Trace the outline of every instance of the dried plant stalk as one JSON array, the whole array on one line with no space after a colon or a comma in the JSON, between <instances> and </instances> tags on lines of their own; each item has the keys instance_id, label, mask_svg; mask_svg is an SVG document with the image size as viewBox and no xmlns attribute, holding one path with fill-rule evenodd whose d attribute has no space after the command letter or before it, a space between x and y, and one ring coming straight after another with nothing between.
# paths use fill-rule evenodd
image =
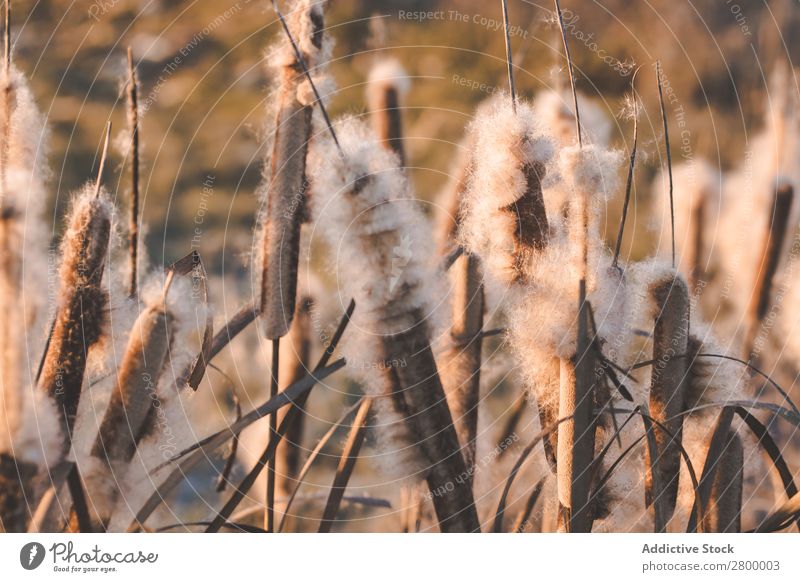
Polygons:
<instances>
[{"instance_id":1,"label":"dried plant stalk","mask_svg":"<svg viewBox=\"0 0 800 582\"><path fill-rule=\"evenodd\" d=\"M62 248L63 258L60 270L61 293L53 332L46 354L40 380L40 388L54 398L60 413L65 434L69 435L73 427L81 391L88 352L102 337L105 314L106 296L101 284L109 242L111 225L111 208L104 195L96 196L92 187L81 195L71 213ZM65 439L65 447L69 448L69 442Z\"/></svg>"},{"instance_id":2,"label":"dried plant stalk","mask_svg":"<svg viewBox=\"0 0 800 582\"><path fill-rule=\"evenodd\" d=\"M593 510L590 504L591 482L592 473L590 467L594 459L595 439L597 424L594 412L596 373L595 357L589 343L587 307L582 306L579 312L578 352L572 360L561 360L560 373L559 418L573 417L559 425L557 444L557 478L559 502L563 508L564 526L570 533L587 533L591 531L593 519Z\"/></svg>"},{"instance_id":3,"label":"dried plant stalk","mask_svg":"<svg viewBox=\"0 0 800 582\"><path fill-rule=\"evenodd\" d=\"M382 341L386 362L399 361L406 362L406 366L386 366L392 388L391 397L395 410L409 424L428 465L426 477L439 524L442 532L480 532L480 527L469 481L463 478L467 473L456 432L428 339L426 326L422 323L406 332L384 337Z\"/></svg>"},{"instance_id":4,"label":"dried plant stalk","mask_svg":"<svg viewBox=\"0 0 800 582\"><path fill-rule=\"evenodd\" d=\"M295 57L283 63L278 99L269 183L267 191L267 209L262 237L260 313L264 319L266 337L271 340L283 337L289 330L295 311L301 225L304 220L308 182L306 176L306 161L312 126L313 102L301 100L299 94L306 82L301 65ZM316 51L322 51L324 22L321 2L297 9L294 19L307 19L312 24L307 39L301 39L301 47L306 40ZM308 54L303 58L308 62Z\"/></svg>"},{"instance_id":5,"label":"dried plant stalk","mask_svg":"<svg viewBox=\"0 0 800 582\"><path fill-rule=\"evenodd\" d=\"M776 187L768 219L769 223L765 236L763 250L759 257L759 262L750 303L748 307L748 320L749 327L745 355L746 359L750 357L763 319L767 315L772 299L772 284L781 259L781 254L789 227L790 213L794 196L794 191L792 185L785 183L780 183Z\"/></svg>"},{"instance_id":6,"label":"dried plant stalk","mask_svg":"<svg viewBox=\"0 0 800 582\"><path fill-rule=\"evenodd\" d=\"M654 509L656 531L666 531L667 524L674 512L677 499L681 458L680 447L682 437L683 417L679 415L683 410L686 397L688 370L687 354L689 333L689 298L686 283L681 277L670 275L653 284L650 291L657 310L653 338L653 364L651 377L649 405L652 417L667 428L673 437L660 428L655 428L656 458L648 456L647 497ZM654 480L649 474L650 470L658 472L658 478Z\"/></svg>"},{"instance_id":7,"label":"dried plant stalk","mask_svg":"<svg viewBox=\"0 0 800 582\"><path fill-rule=\"evenodd\" d=\"M285 390L310 372L311 332L311 314L312 300L307 295L299 300L296 314L289 332L281 343L279 378L279 391ZM279 477L278 482L279 497L289 496L295 487L297 477L301 467L301 445L304 428L305 415L301 412L290 426L276 452L276 472ZM286 411L280 417L285 417Z\"/></svg>"},{"instance_id":8,"label":"dried plant stalk","mask_svg":"<svg viewBox=\"0 0 800 582\"><path fill-rule=\"evenodd\" d=\"M713 533L741 533L741 523L744 459L742 442L736 433L731 431L719 460L711 489L711 494L704 518L703 531Z\"/></svg>"},{"instance_id":9,"label":"dried plant stalk","mask_svg":"<svg viewBox=\"0 0 800 582\"><path fill-rule=\"evenodd\" d=\"M121 466L132 458L138 443L147 431L156 408L158 382L167 359L172 341L174 316L169 312L162 301L146 307L136 320L130 334L113 392L91 452L93 456L104 461L110 466Z\"/></svg>"},{"instance_id":10,"label":"dried plant stalk","mask_svg":"<svg viewBox=\"0 0 800 582\"><path fill-rule=\"evenodd\" d=\"M451 269L455 277L452 299L453 320L450 335L451 344L440 365L442 383L445 390L466 465L469 471L474 468L478 419L478 408L480 397L480 376L484 303L482 277L479 260L475 255L462 255L456 261Z\"/></svg>"},{"instance_id":11,"label":"dried plant stalk","mask_svg":"<svg viewBox=\"0 0 800 582\"><path fill-rule=\"evenodd\" d=\"M127 90L127 103L128 123L130 135L131 173L131 183L129 229L129 262L130 276L128 292L131 297L136 296L138 276L138 247L139 235L138 226L139 204L139 177L140 173L139 150L139 121L138 98L138 84L132 51L129 46L127 51L129 71L129 78Z\"/></svg>"},{"instance_id":12,"label":"dried plant stalk","mask_svg":"<svg viewBox=\"0 0 800 582\"><path fill-rule=\"evenodd\" d=\"M18 460L8 453L0 453L0 532L17 533L25 532L33 508L34 490L33 484L38 471L37 466L33 463Z\"/></svg>"},{"instance_id":13,"label":"dried plant stalk","mask_svg":"<svg viewBox=\"0 0 800 582\"><path fill-rule=\"evenodd\" d=\"M319 533L328 533L331 529L356 462L365 436L368 415L372 404L372 398L364 398L355 418L341 456L319 528Z\"/></svg>"}]
</instances>

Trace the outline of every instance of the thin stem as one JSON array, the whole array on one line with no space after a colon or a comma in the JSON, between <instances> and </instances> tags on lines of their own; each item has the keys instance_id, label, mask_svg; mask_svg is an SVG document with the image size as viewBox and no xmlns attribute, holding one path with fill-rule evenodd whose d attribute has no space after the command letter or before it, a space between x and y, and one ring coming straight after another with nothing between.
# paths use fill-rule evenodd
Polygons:
<instances>
[{"instance_id":1,"label":"thin stem","mask_svg":"<svg viewBox=\"0 0 800 582\"><path fill-rule=\"evenodd\" d=\"M578 143L582 149L582 139L580 117L575 81L574 74L573 64L563 20L562 12L559 0L554 0L560 28L567 62L575 113L576 130Z\"/></svg>"},{"instance_id":2,"label":"thin stem","mask_svg":"<svg viewBox=\"0 0 800 582\"><path fill-rule=\"evenodd\" d=\"M138 105L138 86L131 46L127 49L129 72L128 97L128 119L131 143L131 189L129 227L130 238L129 243L130 278L129 285L129 297L135 297L137 289L138 241L139 188L140 165L139 154L139 128Z\"/></svg>"},{"instance_id":3,"label":"thin stem","mask_svg":"<svg viewBox=\"0 0 800 582\"><path fill-rule=\"evenodd\" d=\"M667 115L664 100L661 80L662 74L660 65L660 61L656 61L656 67L657 81L660 107L662 118L664 132L669 182L669 196L670 208L671 230L671 239L672 267L675 268L676 261L675 238L675 222L673 192L673 183L672 164Z\"/></svg>"},{"instance_id":4,"label":"thin stem","mask_svg":"<svg viewBox=\"0 0 800 582\"><path fill-rule=\"evenodd\" d=\"M274 515L275 493L276 463L276 455L273 454L268 462L267 469L266 514L265 517L265 530L270 533L274 532ZM278 376L280 344L280 337L272 341L271 379L270 388L270 399L277 396L279 387ZM269 437L270 441L279 438L277 432L277 414L272 414L269 418Z\"/></svg>"},{"instance_id":5,"label":"thin stem","mask_svg":"<svg viewBox=\"0 0 800 582\"><path fill-rule=\"evenodd\" d=\"M508 4L507 0L501 0L501 3L503 12L505 35L505 45L507 61L509 85L513 112L516 114L517 106L516 88L513 70L513 59L510 35L510 24L508 10Z\"/></svg>"},{"instance_id":6,"label":"thin stem","mask_svg":"<svg viewBox=\"0 0 800 582\"><path fill-rule=\"evenodd\" d=\"M333 127L321 96L315 84L302 54L292 34L284 17L280 11L278 6L276 0L271 0L273 8L277 15L290 42L298 62L312 89L328 129L341 156L344 157L344 153L338 140L337 136Z\"/></svg>"},{"instance_id":7,"label":"thin stem","mask_svg":"<svg viewBox=\"0 0 800 582\"><path fill-rule=\"evenodd\" d=\"M95 197L99 197L102 182L102 178L107 158L111 132L111 122L109 121L106 126L105 138L103 148L95 186Z\"/></svg>"},{"instance_id":8,"label":"thin stem","mask_svg":"<svg viewBox=\"0 0 800 582\"><path fill-rule=\"evenodd\" d=\"M638 106L638 97L635 88L635 79L638 69L634 73L631 82L633 105L634 126L633 133L633 141L630 155L626 186L626 190L617 238L612 266L618 268L618 262L622 244L632 190L638 142L638 119L639 115Z\"/></svg>"}]
</instances>

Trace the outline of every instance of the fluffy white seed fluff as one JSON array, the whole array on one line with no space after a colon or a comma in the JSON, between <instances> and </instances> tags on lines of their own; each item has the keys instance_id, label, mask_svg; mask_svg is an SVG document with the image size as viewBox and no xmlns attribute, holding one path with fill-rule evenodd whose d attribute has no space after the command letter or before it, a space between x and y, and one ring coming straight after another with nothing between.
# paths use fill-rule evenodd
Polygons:
<instances>
[{"instance_id":1,"label":"fluffy white seed fluff","mask_svg":"<svg viewBox=\"0 0 800 582\"><path fill-rule=\"evenodd\" d=\"M382 93L388 89L395 89L400 97L404 95L408 92L410 85L410 80L408 74L399 61L393 58L387 58L379 61L372 67L369 73L367 95L370 103L380 103L381 99Z\"/></svg>"},{"instance_id":2,"label":"fluffy white seed fluff","mask_svg":"<svg viewBox=\"0 0 800 582\"><path fill-rule=\"evenodd\" d=\"M407 364L400 362L384 362L381 356L380 337L404 332L424 321L431 338L439 324L436 320L437 305L445 294L439 286L444 279L436 264L435 249L430 237L431 227L394 155L380 146L371 130L362 122L355 119L346 119L335 126L344 155L340 157L329 141L313 148L308 162L312 184L325 184L324 188L315 189L312 196L314 227L326 239L336 270L334 274L337 293L343 306L353 297L358 306L341 345L351 373L361 381L369 394L379 396L388 393L386 366ZM404 434L406 423L390 414L388 403L377 397L375 409L380 416L377 438L405 461L393 456L393 463L406 475L415 473L418 454L407 444L417 442L412 436Z\"/></svg>"},{"instance_id":3,"label":"fluffy white seed fluff","mask_svg":"<svg viewBox=\"0 0 800 582\"><path fill-rule=\"evenodd\" d=\"M524 167L534 164L548 165L554 157L553 142L541 127L531 106L523 102L518 103L515 115L508 100L499 99L478 113L470 129L474 137L474 166L465 198L463 211L464 221L461 231L462 244L471 252L481 256L485 268L495 280L507 285L514 280L514 238L517 227L514 213L502 210L525 196L527 185Z\"/></svg>"}]
</instances>

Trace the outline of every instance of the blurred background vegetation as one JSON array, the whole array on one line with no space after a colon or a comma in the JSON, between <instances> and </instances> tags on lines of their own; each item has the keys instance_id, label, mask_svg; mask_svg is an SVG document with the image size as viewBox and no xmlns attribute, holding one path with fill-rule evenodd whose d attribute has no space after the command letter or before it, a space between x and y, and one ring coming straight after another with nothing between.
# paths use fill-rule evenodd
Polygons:
<instances>
[{"instance_id":1,"label":"blurred background vegetation","mask_svg":"<svg viewBox=\"0 0 800 582\"><path fill-rule=\"evenodd\" d=\"M53 134L51 203L55 241L70 192L94 174L104 122L112 118L116 134L126 126L121 88L125 73L125 50L130 44L139 69L143 115L143 211L150 259L158 265L187 253L198 226L203 234L194 241L213 270L239 268L249 253L258 199L255 193L261 177L262 135L269 81L262 58L280 30L267 0L190 0L174 2L164 0L18 1L14 3L14 49L18 66L30 76L38 103L47 116ZM659 165L660 133L654 63L660 59L676 100L670 107L671 123L682 106L691 156L703 156L726 169L740 161L749 136L760 124L766 80L777 59L797 60L800 22L797 4L789 0L650 0L642 3L619 0L565 0L561 6L569 12L578 88L617 118L614 141L623 149L630 140L631 124L616 117L631 80L606 63L610 58L643 66L636 80L647 110L642 126L644 149L653 154L638 175L640 199L649 196L648 182ZM339 88L331 103L332 114L364 113L364 82L375 56L390 54L402 62L413 79L405 116L409 161L420 198L431 200L445 181L464 127L488 92L459 86L454 76L505 89L504 36L493 25L502 21L500 3L481 0L333 0L326 22L336 40L333 72ZM516 30L512 38L520 92L528 97L564 78L562 51L556 28L548 22L552 3L511 0L510 11ZM122 205L128 196L123 157L116 155L110 181ZM424 21L408 17L408 11L442 11ZM681 161L683 140L676 126L673 156Z\"/></svg>"}]
</instances>

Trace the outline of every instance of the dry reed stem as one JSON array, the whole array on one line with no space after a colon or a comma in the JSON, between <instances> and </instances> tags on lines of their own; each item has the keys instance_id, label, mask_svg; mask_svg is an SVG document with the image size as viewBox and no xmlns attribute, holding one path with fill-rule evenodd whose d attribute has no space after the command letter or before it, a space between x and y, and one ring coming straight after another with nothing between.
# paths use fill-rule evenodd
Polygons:
<instances>
[{"instance_id":1,"label":"dry reed stem","mask_svg":"<svg viewBox=\"0 0 800 582\"><path fill-rule=\"evenodd\" d=\"M682 434L683 418L680 414L683 410L688 388L688 362L684 355L688 350L689 299L687 286L682 278L670 276L655 283L650 290L658 312L655 321L653 337L653 362L650 388L649 407L653 418L668 428L676 442L662 430L655 428L657 457L652 459L648 454L648 469L647 482L648 502L653 503L656 531L665 531L667 524L674 512L678 491L681 453L679 446ZM653 480L649 473L650 469L658 472L658 478Z\"/></svg>"},{"instance_id":2,"label":"dry reed stem","mask_svg":"<svg viewBox=\"0 0 800 582\"><path fill-rule=\"evenodd\" d=\"M128 293L132 297L136 296L137 290L138 264L138 242L139 236L138 225L139 203L139 178L140 172L139 149L139 128L138 93L138 84L132 51L129 46L127 52L129 71L129 78L127 96L127 105L128 123L131 142L130 146L131 152L131 190L129 224L129 262L130 276Z\"/></svg>"},{"instance_id":3,"label":"dry reed stem","mask_svg":"<svg viewBox=\"0 0 800 582\"><path fill-rule=\"evenodd\" d=\"M267 462L266 501L264 523L264 529L269 533L274 532L274 518L276 471L276 452L283 434L279 435L277 431L278 426L277 414L271 414L269 420L268 450L271 450L271 455ZM270 391L270 399L277 397L279 389L280 339L274 339L272 345ZM289 427L300 411L290 407L286 422Z\"/></svg>"},{"instance_id":4,"label":"dry reed stem","mask_svg":"<svg viewBox=\"0 0 800 582\"><path fill-rule=\"evenodd\" d=\"M70 217L63 245L63 257L60 272L61 292L53 331L46 355L39 384L42 390L54 398L60 413L65 435L70 435L78 408L88 352L102 338L106 303L106 296L101 284L109 242L111 225L111 212L109 203L102 197L86 194L78 201ZM65 452L70 447L69 439L65 439Z\"/></svg>"},{"instance_id":5,"label":"dry reed stem","mask_svg":"<svg viewBox=\"0 0 800 582\"><path fill-rule=\"evenodd\" d=\"M312 327L311 312L312 300L308 297L301 297L293 323L288 334L281 343L280 366L278 377L279 391L284 390L308 374L311 364L310 360ZM289 428L283 439L283 443L276 452L276 472L278 476L278 490L281 497L288 497L294 488L301 465L301 445L304 428L305 414L301 412L296 420ZM280 417L285 417L285 411Z\"/></svg>"},{"instance_id":6,"label":"dry reed stem","mask_svg":"<svg viewBox=\"0 0 800 582\"><path fill-rule=\"evenodd\" d=\"M392 391L390 395L395 410L410 426L410 433L418 438L418 444L428 464L426 477L439 524L442 532L480 532L480 526L469 482L464 477L468 474L456 432L428 339L426 326L421 323L403 333L385 336L382 342L387 373ZM391 361L406 361L406 366L392 366ZM421 317L416 317L416 321L423 321Z\"/></svg>"},{"instance_id":7,"label":"dry reed stem","mask_svg":"<svg viewBox=\"0 0 800 582\"><path fill-rule=\"evenodd\" d=\"M168 357L173 337L173 317L164 304L157 304L146 307L134 323L123 357L115 386L91 452L93 456L104 461L111 467L122 466L132 458L139 441L149 429L158 397L156 390L159 379Z\"/></svg>"},{"instance_id":8,"label":"dry reed stem","mask_svg":"<svg viewBox=\"0 0 800 582\"><path fill-rule=\"evenodd\" d=\"M793 187L789 184L778 184L775 190L769 216L769 225L765 234L762 252L759 257L759 263L747 315L749 328L746 344L745 359L751 358L755 341L760 329L760 324L768 312L772 299L772 284L781 259L781 254L789 228L790 213L794 196Z\"/></svg>"},{"instance_id":9,"label":"dry reed stem","mask_svg":"<svg viewBox=\"0 0 800 582\"><path fill-rule=\"evenodd\" d=\"M579 310L578 349L575 357L570 360L560 360L560 389L559 418L573 417L559 425L557 445L557 477L559 502L564 509L564 525L570 533L587 533L591 531L594 511L590 505L591 485L591 474L590 467L594 458L595 438L597 424L594 412L596 376L596 363L589 336L588 323L588 304L584 301Z\"/></svg>"},{"instance_id":10,"label":"dry reed stem","mask_svg":"<svg viewBox=\"0 0 800 582\"><path fill-rule=\"evenodd\" d=\"M455 282L452 297L452 308L453 318L450 333L450 346L440 365L442 383L445 390L466 465L469 472L474 469L480 395L480 376L484 303L482 277L479 259L473 255L462 255L453 265L452 270L455 274Z\"/></svg>"},{"instance_id":11,"label":"dry reed stem","mask_svg":"<svg viewBox=\"0 0 800 582\"><path fill-rule=\"evenodd\" d=\"M437 242L441 255L445 256L452 251L457 242L459 229L462 222L462 204L468 188L469 176L474 168L474 159L473 152L475 139L473 134L466 137L462 146L464 152L459 156L456 168L442 195L442 209L438 212L437 229Z\"/></svg>"},{"instance_id":12,"label":"dry reed stem","mask_svg":"<svg viewBox=\"0 0 800 582\"><path fill-rule=\"evenodd\" d=\"M718 461L718 467L714 478L709 501L704 518L703 531L714 533L741 533L741 522L744 460L742 442L735 432L731 431L723 452Z\"/></svg>"},{"instance_id":13,"label":"dry reed stem","mask_svg":"<svg viewBox=\"0 0 800 582\"><path fill-rule=\"evenodd\" d=\"M32 505L34 496L33 483L38 471L37 466L33 463L18 460L8 453L0 453L0 532L13 533L20 533L26 531L30 515L29 505Z\"/></svg>"},{"instance_id":14,"label":"dry reed stem","mask_svg":"<svg viewBox=\"0 0 800 582\"><path fill-rule=\"evenodd\" d=\"M308 183L306 175L306 161L312 128L313 106L301 103L298 98L298 89L304 81L303 67L296 61L284 68L281 81L273 149L271 159L271 175L267 195L267 210L263 232L263 236L260 311L265 321L265 332L268 339L273 340L284 336L289 330L295 311L301 225L305 218ZM311 36L311 41L319 50L322 46L322 34L324 23L321 18L314 22L315 29Z\"/></svg>"},{"instance_id":15,"label":"dry reed stem","mask_svg":"<svg viewBox=\"0 0 800 582\"><path fill-rule=\"evenodd\" d=\"M364 398L358 410L343 450L319 527L318 533L326 533L330 532L348 483L357 460L366 433L367 419L372 403L372 398Z\"/></svg>"}]
</instances>

